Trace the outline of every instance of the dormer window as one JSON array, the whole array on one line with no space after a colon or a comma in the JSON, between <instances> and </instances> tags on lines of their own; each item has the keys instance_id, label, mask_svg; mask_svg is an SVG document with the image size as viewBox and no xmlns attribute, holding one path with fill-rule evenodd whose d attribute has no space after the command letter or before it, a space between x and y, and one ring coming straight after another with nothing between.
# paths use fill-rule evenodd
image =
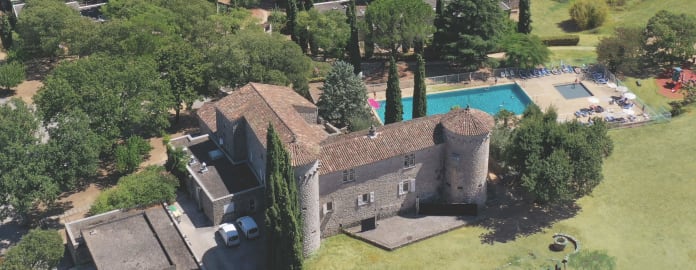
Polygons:
<instances>
[{"instance_id":1,"label":"dormer window","mask_svg":"<svg viewBox=\"0 0 696 270\"><path fill-rule=\"evenodd\" d=\"M408 168L416 166L415 165L415 154L411 153L413 154L409 154L404 157L404 168Z\"/></svg>"},{"instance_id":2,"label":"dormer window","mask_svg":"<svg viewBox=\"0 0 696 270\"><path fill-rule=\"evenodd\" d=\"M355 173L354 169L350 169L348 170L344 170L343 173L343 181L344 183L349 182L355 181Z\"/></svg>"}]
</instances>

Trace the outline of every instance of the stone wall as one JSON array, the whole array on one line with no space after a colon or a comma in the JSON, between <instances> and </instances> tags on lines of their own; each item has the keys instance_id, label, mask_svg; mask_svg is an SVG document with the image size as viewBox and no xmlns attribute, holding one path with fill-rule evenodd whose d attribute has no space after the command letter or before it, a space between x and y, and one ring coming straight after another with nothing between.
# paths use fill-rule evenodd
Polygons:
<instances>
[{"instance_id":1,"label":"stone wall","mask_svg":"<svg viewBox=\"0 0 696 270\"><path fill-rule=\"evenodd\" d=\"M250 128L246 128L246 133L248 152L247 154L248 162L253 171L256 175L262 186L265 186L265 174L266 150L261 141L259 141L258 137ZM265 136L263 139L265 140Z\"/></svg>"},{"instance_id":2,"label":"stone wall","mask_svg":"<svg viewBox=\"0 0 696 270\"><path fill-rule=\"evenodd\" d=\"M293 106L294 109L302 116L305 121L311 125L313 125L317 124L318 116L318 110L316 107L312 108L312 107L297 106Z\"/></svg>"},{"instance_id":3,"label":"stone wall","mask_svg":"<svg viewBox=\"0 0 696 270\"><path fill-rule=\"evenodd\" d=\"M414 211L416 197L429 198L437 196L443 174L442 165L443 152L442 145L438 145L414 153L415 157L415 166L408 168L404 168L404 156L398 156L371 164L355 168L355 181L344 183L342 171L325 174L320 176L321 229L323 238L339 233L341 227L350 227L358 225L361 220L372 217L382 218L395 215L401 212ZM415 191L399 195L399 183L405 180L415 180ZM374 193L374 201L358 206L358 196ZM328 202L333 202L332 212L324 212L324 205Z\"/></svg>"},{"instance_id":4,"label":"stone wall","mask_svg":"<svg viewBox=\"0 0 696 270\"><path fill-rule=\"evenodd\" d=\"M225 150L231 158L233 163L237 163L247 159L247 146L245 130L246 126L245 121L241 120L232 121L222 116L218 114L219 116L216 121L217 127L217 134L215 143ZM220 141L219 138L222 138L222 145L220 145Z\"/></svg>"},{"instance_id":5,"label":"stone wall","mask_svg":"<svg viewBox=\"0 0 696 270\"><path fill-rule=\"evenodd\" d=\"M225 222L230 223L234 222L238 217L250 215L264 210L264 204L263 187L258 187L250 189L216 199L212 202L213 210L213 224L218 225ZM224 213L224 206L232 202L234 205L234 212L227 214ZM250 209L251 200L254 200L254 209Z\"/></svg>"},{"instance_id":6,"label":"stone wall","mask_svg":"<svg viewBox=\"0 0 696 270\"><path fill-rule=\"evenodd\" d=\"M303 243L303 252L306 257L315 251L320 247L321 236L320 225L320 216L321 206L319 202L319 160L313 163L308 165L295 168L295 176L298 182L298 195L300 203L302 219Z\"/></svg>"},{"instance_id":7,"label":"stone wall","mask_svg":"<svg viewBox=\"0 0 696 270\"><path fill-rule=\"evenodd\" d=\"M445 167L446 168L444 185L445 197L448 202L453 203L475 203L480 206L484 204L486 200L486 181L488 170L488 164L490 133L478 136L461 136L444 129L446 150Z\"/></svg>"}]
</instances>

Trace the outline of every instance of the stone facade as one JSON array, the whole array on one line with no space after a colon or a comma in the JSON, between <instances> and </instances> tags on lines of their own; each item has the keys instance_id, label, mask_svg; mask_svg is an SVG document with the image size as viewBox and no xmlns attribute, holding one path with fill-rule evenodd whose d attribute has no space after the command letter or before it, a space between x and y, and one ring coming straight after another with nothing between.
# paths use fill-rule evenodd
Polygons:
<instances>
[{"instance_id":1,"label":"stone facade","mask_svg":"<svg viewBox=\"0 0 696 270\"><path fill-rule=\"evenodd\" d=\"M303 222L304 252L306 256L319 248L321 238L339 233L342 227L357 226L363 219L388 217L402 213L414 213L418 200L444 199L449 202L484 204L486 199L486 183L490 135L494 119L484 112L467 108L452 111L444 115L436 115L383 126L369 132L358 132L330 137L318 123L317 108L288 88L257 84L250 84L213 105L215 118L211 117L213 108L209 106L199 116L202 127L210 127L211 137L217 135L223 138L223 148L234 162L247 162L259 179L261 187L265 186L265 139L268 123L273 124L291 155L298 187ZM233 197L211 200L211 210L204 210L216 225L224 218L219 218L221 205L238 199L242 201L250 199L235 193ZM263 199L263 187L249 192L249 196Z\"/></svg>"}]
</instances>

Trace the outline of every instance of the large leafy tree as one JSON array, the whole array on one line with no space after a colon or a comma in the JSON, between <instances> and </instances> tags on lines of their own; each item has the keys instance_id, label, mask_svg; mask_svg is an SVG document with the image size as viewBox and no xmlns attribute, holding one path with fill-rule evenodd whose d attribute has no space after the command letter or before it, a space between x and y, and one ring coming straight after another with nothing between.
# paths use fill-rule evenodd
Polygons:
<instances>
[{"instance_id":1,"label":"large leafy tree","mask_svg":"<svg viewBox=\"0 0 696 270\"><path fill-rule=\"evenodd\" d=\"M445 9L443 33L446 45L443 49L444 57L447 60L461 65L467 68L475 68L485 61L488 53L496 47L496 42L499 37L504 31L500 30L506 28L505 23L506 18L499 6L498 0L454 0L449 3Z\"/></svg>"},{"instance_id":2,"label":"large leafy tree","mask_svg":"<svg viewBox=\"0 0 696 270\"><path fill-rule=\"evenodd\" d=\"M168 82L173 97L171 107L174 109L176 122L180 121L179 120L180 111L184 108L191 108L193 102L205 94L207 89L205 84L204 75L207 71L207 66L203 61L203 55L187 42L180 41L160 49L156 55L156 59L158 64L158 70L162 75L162 79Z\"/></svg>"},{"instance_id":3,"label":"large leafy tree","mask_svg":"<svg viewBox=\"0 0 696 270\"><path fill-rule=\"evenodd\" d=\"M313 54L318 54L320 47L323 51L323 54L328 57L339 58L343 57L344 53L350 34L350 27L346 21L346 16L341 12L332 10L327 12L320 12L315 9L307 11L303 11L298 14L297 25L298 28L297 32L303 37L310 41L310 44Z\"/></svg>"},{"instance_id":4,"label":"large leafy tree","mask_svg":"<svg viewBox=\"0 0 696 270\"><path fill-rule=\"evenodd\" d=\"M598 118L592 126L585 126L576 121L561 123L557 123L557 114L553 108L548 109L545 114L535 105L530 105L525 111L518 125L512 132L512 140L505 150L506 163L518 174L520 186L535 197L536 201L543 202L569 201L590 193L594 187L598 185L602 179L602 169L603 159L610 155L613 149L613 144L607 133L607 124Z\"/></svg>"},{"instance_id":5,"label":"large leafy tree","mask_svg":"<svg viewBox=\"0 0 696 270\"><path fill-rule=\"evenodd\" d=\"M85 21L89 19L83 17L75 10L65 5L63 1L51 0L29 0L26 4L17 22L16 30L20 37L20 46L22 50L30 56L37 57L45 57L62 55L70 46L73 41L79 41L81 38L78 31L80 27L85 26L79 21Z\"/></svg>"},{"instance_id":6,"label":"large leafy tree","mask_svg":"<svg viewBox=\"0 0 696 270\"><path fill-rule=\"evenodd\" d=\"M1 14L0 17L0 43L1 41L3 47L5 48L9 48L11 47L13 43L13 39L12 34L13 33L12 26L10 22L10 19L11 15L7 14Z\"/></svg>"},{"instance_id":7,"label":"large leafy tree","mask_svg":"<svg viewBox=\"0 0 696 270\"><path fill-rule=\"evenodd\" d=\"M527 34L531 33L532 29L531 11L530 4L531 0L520 0L519 5L519 13L517 28L517 33Z\"/></svg>"},{"instance_id":8,"label":"large leafy tree","mask_svg":"<svg viewBox=\"0 0 696 270\"><path fill-rule=\"evenodd\" d=\"M425 83L425 62L422 56L419 53L417 56L417 63L418 69L414 76L414 87L412 117L414 119L420 117L426 116L427 114L426 84Z\"/></svg>"},{"instance_id":9,"label":"large leafy tree","mask_svg":"<svg viewBox=\"0 0 696 270\"><path fill-rule=\"evenodd\" d=\"M341 127L349 125L350 119L358 117L363 118L369 117L366 101L367 99L366 88L361 79L356 76L353 72L353 67L349 64L342 61L337 61L327 75L322 89L322 93L317 104L320 116L335 125Z\"/></svg>"},{"instance_id":10,"label":"large leafy tree","mask_svg":"<svg viewBox=\"0 0 696 270\"><path fill-rule=\"evenodd\" d=\"M58 265L64 254L64 248L62 239L59 233L54 230L42 230L36 229L31 231L22 238L17 245L9 249L5 256L4 261L0 266L0 270L32 269L37 270L44 270L55 269Z\"/></svg>"},{"instance_id":11,"label":"large leafy tree","mask_svg":"<svg viewBox=\"0 0 696 270\"><path fill-rule=\"evenodd\" d=\"M60 115L76 109L83 111L89 116L91 129L109 143L118 138L125 138L135 134L146 135L156 134L164 128L169 127L168 110L172 103L171 93L166 82L160 79L161 74L157 70L157 63L152 58L131 58L96 55L70 63L62 64L46 79L45 84L34 98L43 118L47 122L54 121Z\"/></svg>"},{"instance_id":12,"label":"large leafy tree","mask_svg":"<svg viewBox=\"0 0 696 270\"><path fill-rule=\"evenodd\" d=\"M300 41L298 30L298 16L299 8L298 10L297 0L287 0L288 6L286 10L287 18L287 22L285 28L290 34L291 40L297 43L301 46Z\"/></svg>"},{"instance_id":13,"label":"large leafy tree","mask_svg":"<svg viewBox=\"0 0 696 270\"><path fill-rule=\"evenodd\" d=\"M533 68L548 61L551 53L550 51L537 36L528 34L512 33L503 38L503 46L505 49L505 54L508 65L524 68Z\"/></svg>"},{"instance_id":14,"label":"large leafy tree","mask_svg":"<svg viewBox=\"0 0 696 270\"><path fill-rule=\"evenodd\" d=\"M6 90L10 90L10 88L19 85L25 78L25 72L23 63L15 62L0 64L0 88L4 88Z\"/></svg>"},{"instance_id":15,"label":"large leafy tree","mask_svg":"<svg viewBox=\"0 0 696 270\"><path fill-rule=\"evenodd\" d=\"M435 29L433 25L434 13L431 6L421 0L378 0L369 5L366 12L366 16L373 25L372 37L377 44L382 47L391 51L394 56L400 46L404 45L420 47L428 36L434 33Z\"/></svg>"},{"instance_id":16,"label":"large leafy tree","mask_svg":"<svg viewBox=\"0 0 696 270\"><path fill-rule=\"evenodd\" d=\"M390 62L387 85L386 93L385 116L385 124L400 122L403 120L403 106L402 101L401 90L399 84L399 77L396 62L392 56Z\"/></svg>"},{"instance_id":17,"label":"large leafy tree","mask_svg":"<svg viewBox=\"0 0 696 270\"><path fill-rule=\"evenodd\" d=\"M48 142L44 147L44 156L51 157L47 162L51 170L48 170L49 176L60 185L62 190L70 190L82 183L86 179L96 174L98 166L100 150L100 146L104 144L101 140L100 136L90 129L89 116L80 110L72 110L58 116L55 125L50 125L48 131L50 138Z\"/></svg>"},{"instance_id":18,"label":"large leafy tree","mask_svg":"<svg viewBox=\"0 0 696 270\"><path fill-rule=\"evenodd\" d=\"M635 27L633 28L615 28L615 35L602 38L596 48L597 56L597 60L604 65L611 71L615 73L620 72L626 74L640 74L643 70L643 59L644 53L643 46L643 29Z\"/></svg>"},{"instance_id":19,"label":"large leafy tree","mask_svg":"<svg viewBox=\"0 0 696 270\"><path fill-rule=\"evenodd\" d=\"M647 59L660 66L667 64L671 65L688 59L695 54L694 44L696 44L696 16L684 13L678 14L663 10L656 13L648 22L644 32L644 43Z\"/></svg>"},{"instance_id":20,"label":"large leafy tree","mask_svg":"<svg viewBox=\"0 0 696 270\"><path fill-rule=\"evenodd\" d=\"M307 78L310 71L310 59L304 55L297 44L289 41L283 36L276 34L267 34L259 31L243 30L232 35L224 36L213 44L207 52L207 59L213 67L211 74L214 85L225 86L241 85L251 82L259 82L283 85L292 85L295 90L305 97L309 98L308 83Z\"/></svg>"},{"instance_id":21,"label":"large leafy tree","mask_svg":"<svg viewBox=\"0 0 696 270\"><path fill-rule=\"evenodd\" d=\"M434 21L434 25L436 29L435 34L434 32L433 37L432 48L439 58L439 50L445 46L444 31L445 31L444 26L445 26L444 19L445 18L444 13L445 6L444 4L444 0L436 0L435 15Z\"/></svg>"},{"instance_id":22,"label":"large leafy tree","mask_svg":"<svg viewBox=\"0 0 696 270\"><path fill-rule=\"evenodd\" d=\"M299 201L294 174L289 154L283 145L278 134L270 123L269 123L266 146L267 151L266 160L266 179L265 200L266 204L264 224L266 228L267 235L266 239L268 244L267 259L269 269L301 269L303 261L302 246L301 214L299 208Z\"/></svg>"},{"instance_id":23,"label":"large leafy tree","mask_svg":"<svg viewBox=\"0 0 696 270\"><path fill-rule=\"evenodd\" d=\"M20 99L12 99L8 102L0 105L0 205L7 205L12 206L0 208L0 218L19 215L23 217L36 202L51 203L60 192L57 182L52 179L47 172L48 167L46 160L51 157L45 154L37 136L39 129L39 122L31 108Z\"/></svg>"},{"instance_id":24,"label":"large leafy tree","mask_svg":"<svg viewBox=\"0 0 696 270\"><path fill-rule=\"evenodd\" d=\"M350 35L347 46L347 51L349 56L350 62L354 69L354 74L359 74L361 71L361 59L359 43L358 27L358 23L356 15L356 11L355 0L350 0L348 7L346 11L347 21L349 25L350 29Z\"/></svg>"}]
</instances>

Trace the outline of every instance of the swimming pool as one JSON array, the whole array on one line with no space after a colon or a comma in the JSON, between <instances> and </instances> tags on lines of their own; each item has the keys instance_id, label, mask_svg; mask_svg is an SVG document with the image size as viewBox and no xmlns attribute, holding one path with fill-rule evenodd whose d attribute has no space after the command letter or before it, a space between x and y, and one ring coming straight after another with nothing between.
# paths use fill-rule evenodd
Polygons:
<instances>
[{"instance_id":1,"label":"swimming pool","mask_svg":"<svg viewBox=\"0 0 696 270\"><path fill-rule=\"evenodd\" d=\"M427 94L427 115L443 114L449 112L453 106L458 106L464 109L467 105L494 115L502 109L508 110L518 114L522 113L531 100L517 84L507 84L494 86L469 89L464 89L437 93ZM412 119L413 97L402 98L403 110L403 119L408 120ZM386 100L379 101L380 106L376 111L383 122L384 120L385 106Z\"/></svg>"},{"instance_id":2,"label":"swimming pool","mask_svg":"<svg viewBox=\"0 0 696 270\"><path fill-rule=\"evenodd\" d=\"M569 84L553 85L558 92L560 92L565 99L573 99L593 96L593 94L585 87L583 83L573 83Z\"/></svg>"}]
</instances>

